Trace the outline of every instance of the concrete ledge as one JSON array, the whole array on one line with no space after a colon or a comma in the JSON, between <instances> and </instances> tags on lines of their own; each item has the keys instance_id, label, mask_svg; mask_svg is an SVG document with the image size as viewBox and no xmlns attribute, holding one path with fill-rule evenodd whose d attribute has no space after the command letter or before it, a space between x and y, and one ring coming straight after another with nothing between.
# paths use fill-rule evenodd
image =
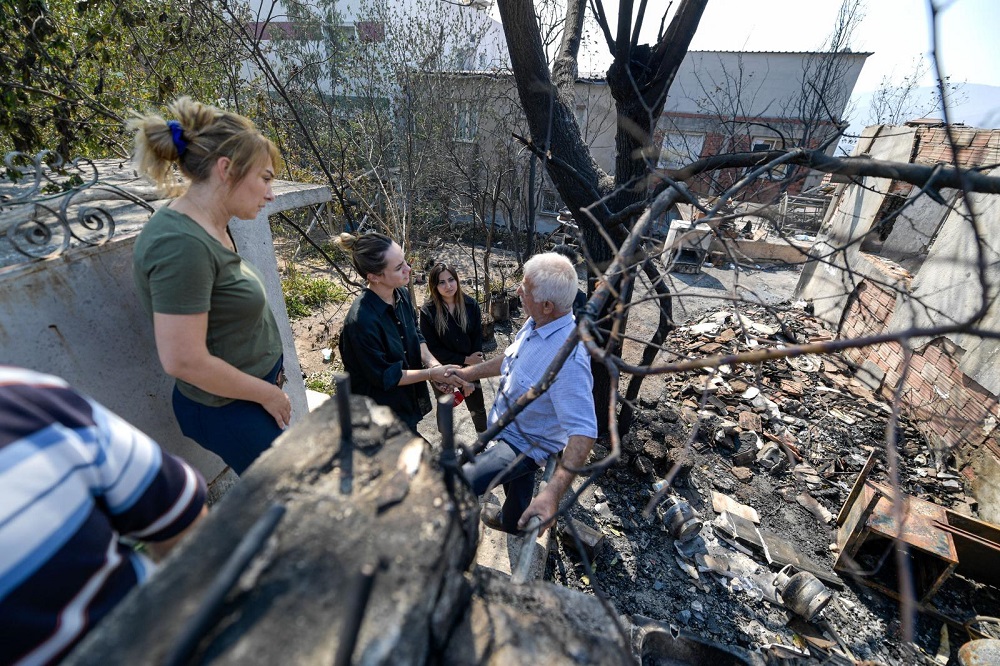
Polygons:
<instances>
[{"instance_id":1,"label":"concrete ledge","mask_svg":"<svg viewBox=\"0 0 1000 666\"><path fill-rule=\"evenodd\" d=\"M710 248L710 252L724 252L728 257L730 251L739 259L744 258L761 262L776 262L790 264L803 264L809 259L808 251L813 243L806 242L779 240L761 240L757 241L734 239L726 239L725 245L717 239L714 239Z\"/></svg>"},{"instance_id":2,"label":"concrete ledge","mask_svg":"<svg viewBox=\"0 0 1000 666\"><path fill-rule=\"evenodd\" d=\"M477 566L486 568L509 577L517 566L524 550L525 538L492 529L480 523L480 536L476 559ZM531 581L542 580L544 573L548 554L551 548L554 529L550 529L536 539L528 555L531 559L527 580Z\"/></svg>"}]
</instances>

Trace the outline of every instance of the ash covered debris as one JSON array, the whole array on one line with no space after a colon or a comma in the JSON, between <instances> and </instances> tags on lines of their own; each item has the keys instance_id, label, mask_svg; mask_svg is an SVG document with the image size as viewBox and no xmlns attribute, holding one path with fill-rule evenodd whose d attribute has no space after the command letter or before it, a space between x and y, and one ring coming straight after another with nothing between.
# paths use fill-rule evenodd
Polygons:
<instances>
[{"instance_id":1,"label":"ash covered debris","mask_svg":"<svg viewBox=\"0 0 1000 666\"><path fill-rule=\"evenodd\" d=\"M662 391L640 396L632 428L622 441L622 461L584 492L571 517L595 528L604 537L594 563L596 581L586 576L578 554L562 539L549 563L549 576L569 586L586 590L596 583L624 614L652 617L711 641L760 653L776 664L866 661L907 665L940 652L954 658L960 645L976 635L989 635L989 629L967 631L958 627L973 617L1000 615L1000 590L959 574L948 576L917 617L914 644L903 644L899 601L834 568L838 555L837 517L871 456L870 481L890 487L886 439L893 408L856 377L852 365L837 354L820 354L666 375ZM734 354L767 346L831 340L835 335L799 307L785 306L712 312L668 335L662 362ZM902 415L894 430L899 463L899 492L958 514L975 517L977 508L947 450L933 450L914 425ZM678 503L688 503L703 524L692 538L675 540L670 531ZM653 515L644 515L644 509L673 470L672 484ZM798 600L782 597L781 588L802 571L795 583L810 593ZM895 560L891 538L882 543L883 560Z\"/></svg>"}]
</instances>

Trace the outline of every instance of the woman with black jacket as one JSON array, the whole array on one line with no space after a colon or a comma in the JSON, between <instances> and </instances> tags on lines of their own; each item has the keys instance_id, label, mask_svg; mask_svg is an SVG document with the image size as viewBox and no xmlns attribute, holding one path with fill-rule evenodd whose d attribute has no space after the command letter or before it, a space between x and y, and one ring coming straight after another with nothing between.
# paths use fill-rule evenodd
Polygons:
<instances>
[{"instance_id":1,"label":"woman with black jacket","mask_svg":"<svg viewBox=\"0 0 1000 666\"><path fill-rule=\"evenodd\" d=\"M390 407L413 432L417 432L417 424L432 407L426 387L427 380L445 390L470 389L471 385L448 373L457 366L443 365L429 350L417 327L416 316L407 291L411 270L399 245L381 233L370 233L354 236L343 232L337 240L338 245L350 253L353 266L366 281L367 287L352 305L345 320L339 345L344 366L351 378L351 389L354 393L371 397L376 403Z\"/></svg>"},{"instance_id":2,"label":"woman with black jacket","mask_svg":"<svg viewBox=\"0 0 1000 666\"><path fill-rule=\"evenodd\" d=\"M478 364L484 360L482 349L482 326L480 309L475 299L463 293L456 269L444 263L437 263L430 270L427 283L429 300L420 310L420 330L431 353L442 363L466 366ZM477 432L486 431L487 418L481 386L476 381L476 389L464 399ZM435 387L436 394L442 395Z\"/></svg>"}]
</instances>

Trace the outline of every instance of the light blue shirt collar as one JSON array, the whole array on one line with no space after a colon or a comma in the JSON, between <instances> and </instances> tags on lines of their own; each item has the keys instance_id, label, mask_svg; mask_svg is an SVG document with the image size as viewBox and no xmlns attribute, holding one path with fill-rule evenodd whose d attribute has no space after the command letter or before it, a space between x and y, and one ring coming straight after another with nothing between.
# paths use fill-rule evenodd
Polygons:
<instances>
[{"instance_id":1,"label":"light blue shirt collar","mask_svg":"<svg viewBox=\"0 0 1000 666\"><path fill-rule=\"evenodd\" d=\"M529 318L526 323L530 330L537 332L543 338L548 338L556 332L567 326L571 326L575 324L575 318L571 312L541 327L536 328L535 323L533 318Z\"/></svg>"}]
</instances>

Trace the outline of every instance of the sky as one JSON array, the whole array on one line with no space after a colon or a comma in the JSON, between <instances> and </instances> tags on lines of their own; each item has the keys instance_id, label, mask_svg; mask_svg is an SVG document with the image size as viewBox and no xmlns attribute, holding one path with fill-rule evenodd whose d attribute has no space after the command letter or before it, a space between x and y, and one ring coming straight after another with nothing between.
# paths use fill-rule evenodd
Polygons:
<instances>
[{"instance_id":1,"label":"sky","mask_svg":"<svg viewBox=\"0 0 1000 666\"><path fill-rule=\"evenodd\" d=\"M692 44L693 49L716 50L811 50L821 48L835 21L841 0L710 0ZM871 52L856 87L858 91L876 90L884 76L901 76L912 71L914 59L929 56L931 49L929 0L867 0L864 12L865 16L851 42L852 50ZM1000 86L1000 0L933 0L939 9L938 25L939 53L944 74L954 81Z\"/></svg>"},{"instance_id":2,"label":"sky","mask_svg":"<svg viewBox=\"0 0 1000 666\"><path fill-rule=\"evenodd\" d=\"M841 0L710 0L690 48L697 50L805 51L821 49L835 22ZM928 56L931 50L929 0L867 0L863 19L851 42L851 50L873 52L866 62L855 89L856 96L877 89L886 75L898 80L913 71L916 59ZM1000 0L932 0L939 9L939 51L943 72L952 82L1000 86ZM668 0L650 0L641 42L654 42L660 19L654 9L668 7ZM603 72L611 61L606 48L601 47L597 58L581 62L581 72ZM609 15L616 16L618 0L603 0ZM966 103L972 106L994 103L994 99L976 100L974 91ZM921 84L933 85L930 72Z\"/></svg>"}]
</instances>

